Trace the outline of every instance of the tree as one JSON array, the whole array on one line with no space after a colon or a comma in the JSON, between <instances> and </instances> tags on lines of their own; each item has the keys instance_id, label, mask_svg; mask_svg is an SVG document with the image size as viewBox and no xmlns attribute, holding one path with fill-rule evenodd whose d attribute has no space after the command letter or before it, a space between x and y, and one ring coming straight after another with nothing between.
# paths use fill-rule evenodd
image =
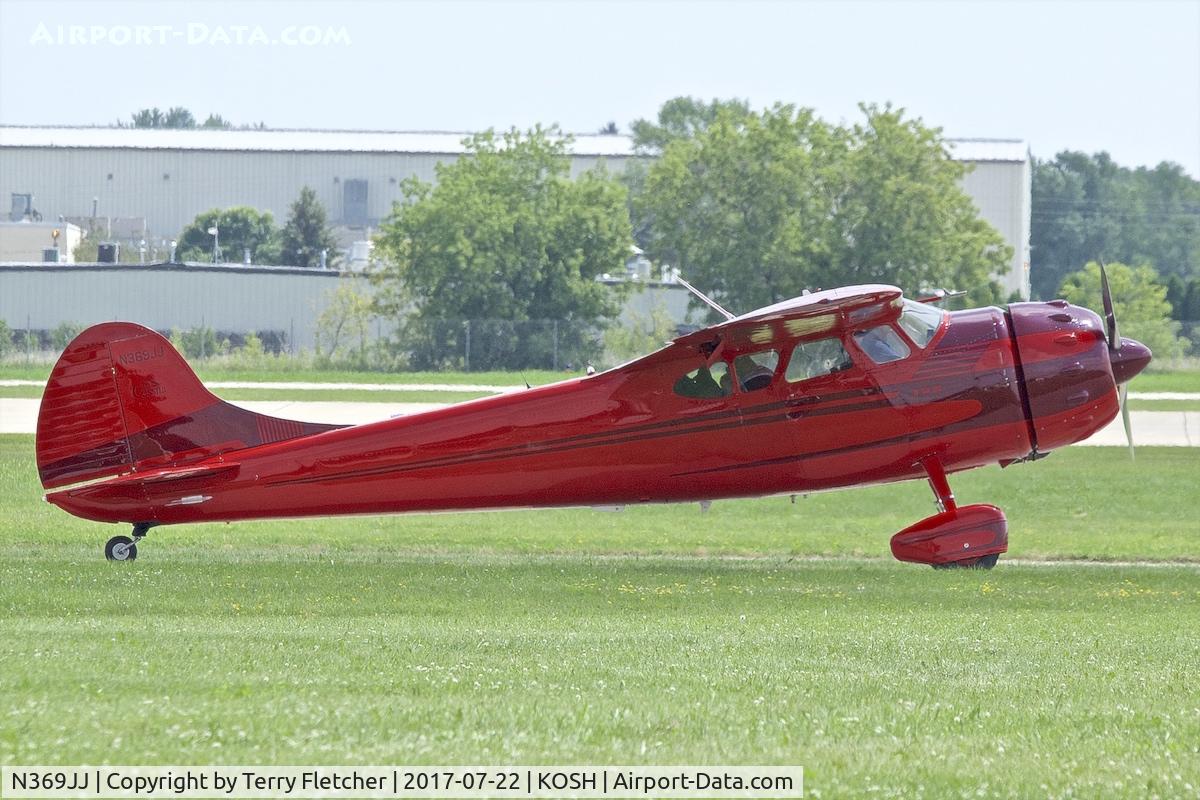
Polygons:
<instances>
[{"instance_id":1,"label":"tree","mask_svg":"<svg viewBox=\"0 0 1200 800\"><path fill-rule=\"evenodd\" d=\"M1158 365L1186 354L1189 346L1187 341L1180 337L1181 324L1170 318L1171 308L1166 299L1166 288L1159 283L1157 273L1148 265L1132 267L1116 262L1106 266L1115 313L1122 336L1136 339L1151 348ZM1065 277L1057 294L1070 302L1095 310L1102 308L1100 268L1096 262L1089 262L1084 268Z\"/></svg>"},{"instance_id":2,"label":"tree","mask_svg":"<svg viewBox=\"0 0 1200 800\"><path fill-rule=\"evenodd\" d=\"M1115 163L1107 153L1088 154L1064 150L1051 161L1033 160L1031 240L1033 269L1030 276L1036 296L1050 298L1067 273L1080 269L1089 261L1099 258L1152 265L1161 275L1200 276L1200 182L1186 175L1180 166L1164 162L1153 168L1128 169Z\"/></svg>"},{"instance_id":3,"label":"tree","mask_svg":"<svg viewBox=\"0 0 1200 800\"><path fill-rule=\"evenodd\" d=\"M622 174L622 181L626 184L629 194L629 211L635 243L644 250L650 250L653 239L654 216L648 204L639 201L644 194L650 157L661 155L666 146L674 141L692 139L704 133L721 113L737 120L751 115L747 101L735 99L729 100L715 99L707 103L697 97L679 96L666 101L661 107L655 121L639 119L630 124L635 153L646 158L629 160Z\"/></svg>"},{"instance_id":4,"label":"tree","mask_svg":"<svg viewBox=\"0 0 1200 800\"><path fill-rule=\"evenodd\" d=\"M218 114L210 114L203 123L201 127L211 129L233 129L232 123Z\"/></svg>"},{"instance_id":5,"label":"tree","mask_svg":"<svg viewBox=\"0 0 1200 800\"><path fill-rule=\"evenodd\" d=\"M598 132L601 135L619 135L619 129L615 121L610 121L600 128Z\"/></svg>"},{"instance_id":6,"label":"tree","mask_svg":"<svg viewBox=\"0 0 1200 800\"><path fill-rule=\"evenodd\" d=\"M315 191L306 185L297 200L292 204L289 218L280 237L280 255L282 262L288 265L303 267L320 267L321 251L327 251L327 265L332 267L339 258L340 252L335 237L327 222L325 210L317 199Z\"/></svg>"},{"instance_id":7,"label":"tree","mask_svg":"<svg viewBox=\"0 0 1200 800\"><path fill-rule=\"evenodd\" d=\"M132 127L144 128L188 129L196 127L196 121L190 110L179 106L170 108L165 114L158 108L142 109L132 115Z\"/></svg>"},{"instance_id":8,"label":"tree","mask_svg":"<svg viewBox=\"0 0 1200 800\"><path fill-rule=\"evenodd\" d=\"M717 119L720 114L736 119L752 116L748 101L737 99L725 100L715 99L707 103L698 98L679 96L665 102L659 111L656 121L638 119L631 124L635 149L642 154L660 154L671 142L682 139L693 139L704 133Z\"/></svg>"},{"instance_id":9,"label":"tree","mask_svg":"<svg viewBox=\"0 0 1200 800\"><path fill-rule=\"evenodd\" d=\"M402 341L413 367L426 368L458 363L467 332L461 320L504 320L515 324L511 330L491 335L489 367L519 367L550 361L545 327L522 323L533 320L566 320L554 343L562 360L581 360L588 326L599 326L619 312L618 294L595 278L622 267L631 242L624 187L600 168L569 179L568 139L555 128L536 128L524 133L513 130L500 136L490 131L465 139L466 157L436 166L436 186L411 177L402 184L405 202L397 205L382 227L377 247L385 265L373 275L378 288L377 307L384 315L405 320Z\"/></svg>"},{"instance_id":10,"label":"tree","mask_svg":"<svg viewBox=\"0 0 1200 800\"><path fill-rule=\"evenodd\" d=\"M635 217L650 219L648 253L681 268L689 280L718 295L735 311L746 311L801 294L803 289L880 281L896 283L911 291L943 286L980 291L990 300L994 292L989 275L1004 271L1011 253L998 233L984 223L957 184L964 168L949 157L938 130L904 118L902 110L862 106L865 121L848 128L830 126L809 110L781 104L759 113L744 112L737 103L718 107L711 119L703 114L662 127L670 131L660 159L649 167L643 191L634 201Z\"/></svg>"},{"instance_id":11,"label":"tree","mask_svg":"<svg viewBox=\"0 0 1200 800\"><path fill-rule=\"evenodd\" d=\"M250 249L252 263L279 263L279 241L272 214L268 211L260 212L253 208L241 206L224 209L213 209L199 215L183 230L178 239L177 258L181 261L213 261L214 236L208 232L212 227L217 227L220 251L217 259L240 262L246 248Z\"/></svg>"},{"instance_id":12,"label":"tree","mask_svg":"<svg viewBox=\"0 0 1200 800\"><path fill-rule=\"evenodd\" d=\"M912 292L936 288L965 289L972 304L998 303L1005 300L993 278L1007 272L1013 251L991 225L979 217L977 208L959 185L968 167L950 157L939 129L927 127L918 119L906 119L903 110L886 106L860 105L865 120L839 132L833 140L834 177L827 182L833 223L828 273L816 276L815 284L826 287L855 283L894 283Z\"/></svg>"},{"instance_id":13,"label":"tree","mask_svg":"<svg viewBox=\"0 0 1200 800\"><path fill-rule=\"evenodd\" d=\"M163 123L163 127L171 129L188 129L196 127L196 121L192 113L186 107L171 107L167 112Z\"/></svg>"},{"instance_id":14,"label":"tree","mask_svg":"<svg viewBox=\"0 0 1200 800\"><path fill-rule=\"evenodd\" d=\"M142 109L132 114L132 127L137 128L159 128L163 127L164 116L161 110L156 107L151 109Z\"/></svg>"},{"instance_id":15,"label":"tree","mask_svg":"<svg viewBox=\"0 0 1200 800\"><path fill-rule=\"evenodd\" d=\"M328 360L352 359L357 366L365 368L367 364L367 341L370 322L374 315L373 303L369 294L361 290L356 284L361 278L350 277L338 280L338 286L327 293L328 301L317 320L315 349L318 355Z\"/></svg>"},{"instance_id":16,"label":"tree","mask_svg":"<svg viewBox=\"0 0 1200 800\"><path fill-rule=\"evenodd\" d=\"M16 349L13 339L13 333L5 320L0 319L0 358L4 358Z\"/></svg>"}]
</instances>

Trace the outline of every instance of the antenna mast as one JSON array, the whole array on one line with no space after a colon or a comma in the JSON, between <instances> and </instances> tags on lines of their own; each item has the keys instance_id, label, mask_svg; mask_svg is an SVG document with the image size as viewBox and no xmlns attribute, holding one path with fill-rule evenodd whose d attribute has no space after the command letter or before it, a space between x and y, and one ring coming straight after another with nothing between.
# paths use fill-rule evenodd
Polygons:
<instances>
[{"instance_id":1,"label":"antenna mast","mask_svg":"<svg viewBox=\"0 0 1200 800\"><path fill-rule=\"evenodd\" d=\"M675 279L693 294L713 309L724 316L726 320L730 320L734 319L735 315L731 313L700 291L681 276L676 274Z\"/></svg>"}]
</instances>

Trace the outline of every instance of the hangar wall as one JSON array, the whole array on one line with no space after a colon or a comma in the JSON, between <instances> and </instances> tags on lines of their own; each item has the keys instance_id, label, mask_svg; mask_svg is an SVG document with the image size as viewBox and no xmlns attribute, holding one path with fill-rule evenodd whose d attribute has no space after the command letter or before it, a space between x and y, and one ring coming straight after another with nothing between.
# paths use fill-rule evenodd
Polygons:
<instances>
[{"instance_id":1,"label":"hangar wall","mask_svg":"<svg viewBox=\"0 0 1200 800\"><path fill-rule=\"evenodd\" d=\"M247 267L236 265L178 264L114 265L103 264L47 265L31 264L0 264L0 318L15 330L51 330L63 323L87 325L116 320L132 321L161 331L210 327L219 332L272 331L282 333L295 349L313 349L318 321L340 279L351 279L352 273L284 267ZM648 319L653 310L662 307L674 320L688 320L690 295L682 286L650 284L628 296L620 318L623 323ZM382 320L372 326L371 337L390 332ZM362 281L358 285L366 292L370 287Z\"/></svg>"}]
</instances>

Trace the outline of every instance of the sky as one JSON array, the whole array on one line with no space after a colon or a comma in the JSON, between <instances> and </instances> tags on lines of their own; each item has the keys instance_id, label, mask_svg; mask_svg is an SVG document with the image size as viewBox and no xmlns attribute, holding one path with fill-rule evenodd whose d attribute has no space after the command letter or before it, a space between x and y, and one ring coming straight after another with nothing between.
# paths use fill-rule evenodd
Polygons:
<instances>
[{"instance_id":1,"label":"sky","mask_svg":"<svg viewBox=\"0 0 1200 800\"><path fill-rule=\"evenodd\" d=\"M740 97L761 108L779 101L811 107L829 121L854 121L858 102L892 102L953 137L1024 138L1039 158L1064 150L1105 151L1129 167L1173 161L1200 178L1200 2L717 2L326 2L290 0L259 2L81 2L0 0L0 124L104 125L127 119L137 108L185 106L202 119L213 111L236 123L265 122L269 127L461 131L555 123L572 132L593 132L611 120L626 131L631 120L652 116L672 96Z\"/></svg>"}]
</instances>

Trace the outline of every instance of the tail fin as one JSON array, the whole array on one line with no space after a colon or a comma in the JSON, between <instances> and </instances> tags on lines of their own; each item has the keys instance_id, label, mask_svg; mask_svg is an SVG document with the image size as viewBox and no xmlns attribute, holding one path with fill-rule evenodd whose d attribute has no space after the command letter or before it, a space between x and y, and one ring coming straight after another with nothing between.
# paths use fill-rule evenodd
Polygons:
<instances>
[{"instance_id":1,"label":"tail fin","mask_svg":"<svg viewBox=\"0 0 1200 800\"><path fill-rule=\"evenodd\" d=\"M305 423L265 416L226 403L209 392L171 344L158 333L133 323L113 322L90 327L69 344L52 371L40 405L36 442L37 463L43 486L49 488L150 468L188 464L215 454L331 430L340 426Z\"/></svg>"}]
</instances>

